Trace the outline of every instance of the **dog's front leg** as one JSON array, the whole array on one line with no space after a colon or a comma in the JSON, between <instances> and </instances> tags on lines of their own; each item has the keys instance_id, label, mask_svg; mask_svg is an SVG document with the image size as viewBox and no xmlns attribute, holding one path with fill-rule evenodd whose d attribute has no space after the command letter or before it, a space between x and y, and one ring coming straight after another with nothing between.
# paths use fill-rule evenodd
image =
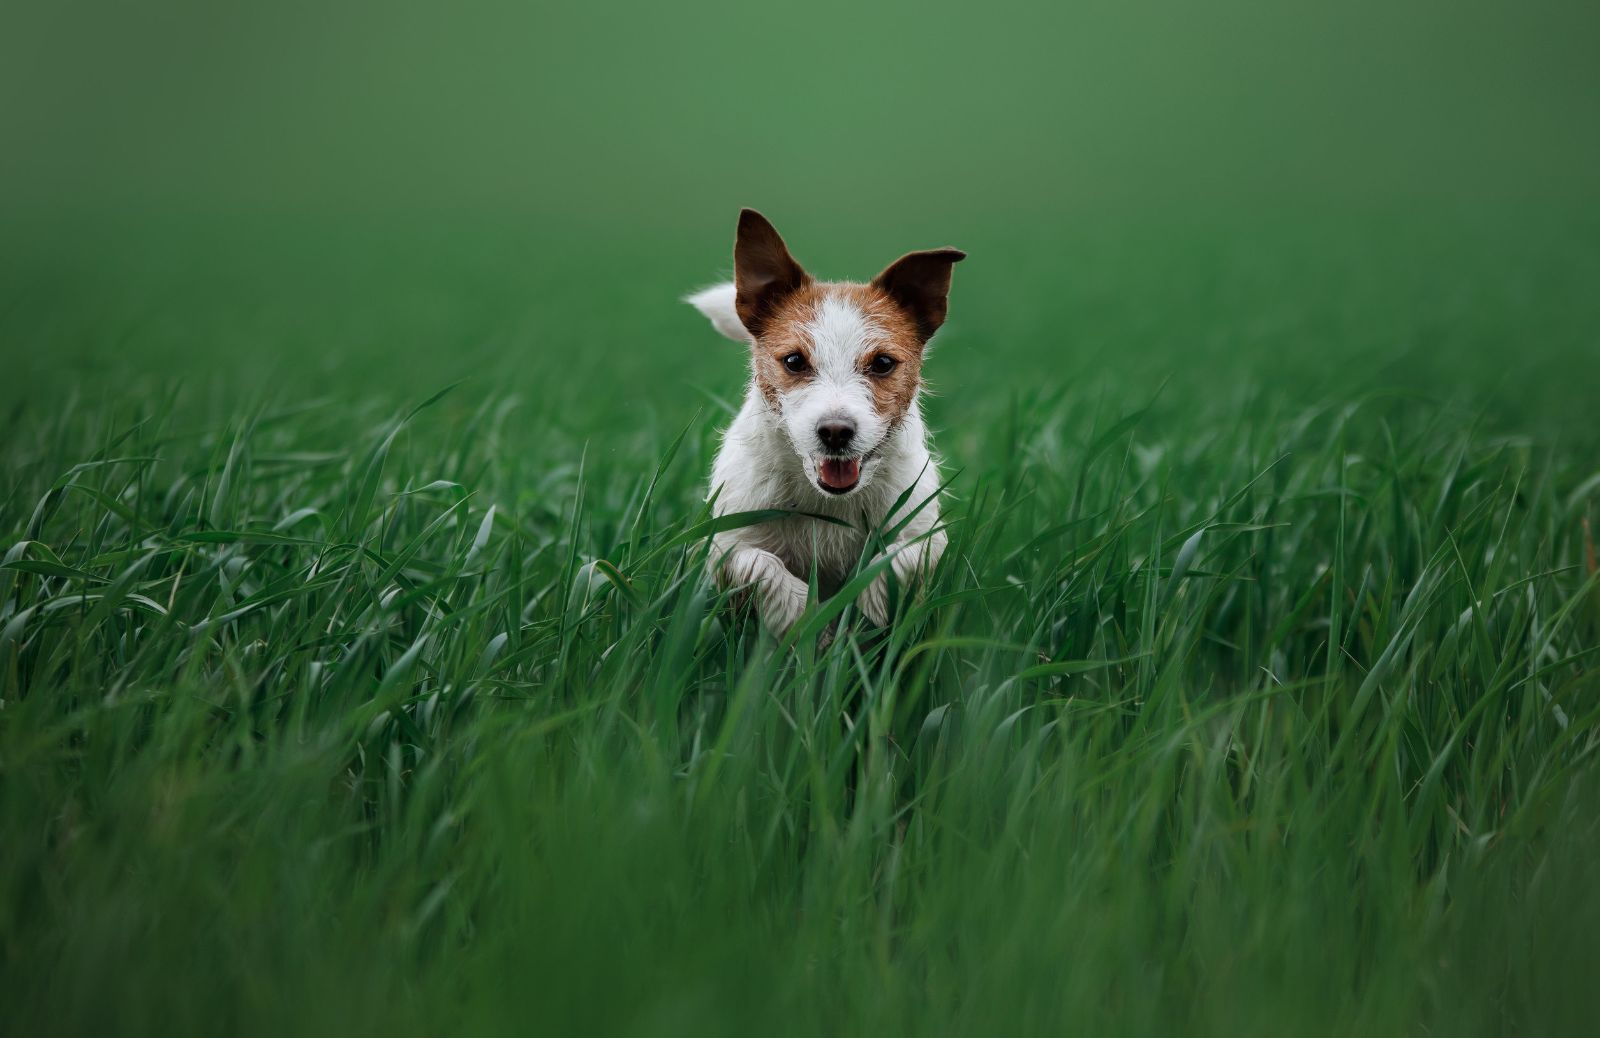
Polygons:
<instances>
[{"instance_id":1,"label":"dog's front leg","mask_svg":"<svg viewBox=\"0 0 1600 1038\"><path fill-rule=\"evenodd\" d=\"M758 614L764 626L781 638L801 617L808 602L809 586L790 572L778 555L766 550L747 546L735 546L726 550L719 559L716 570L719 585L725 588L746 587L754 597Z\"/></svg>"},{"instance_id":2,"label":"dog's front leg","mask_svg":"<svg viewBox=\"0 0 1600 1038\"><path fill-rule=\"evenodd\" d=\"M896 541L885 553L891 560L888 569L873 580L861 594L858 604L870 622L878 626L886 626L889 621L889 577L891 571L903 593L913 590L931 573L942 555L947 542L945 531L939 530L910 543Z\"/></svg>"}]
</instances>

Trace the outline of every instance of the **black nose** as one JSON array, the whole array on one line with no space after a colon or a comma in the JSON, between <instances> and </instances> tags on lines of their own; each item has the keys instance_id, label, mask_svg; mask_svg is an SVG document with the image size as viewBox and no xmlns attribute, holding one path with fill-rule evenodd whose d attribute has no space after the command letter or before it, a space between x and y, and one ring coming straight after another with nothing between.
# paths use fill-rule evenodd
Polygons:
<instances>
[{"instance_id":1,"label":"black nose","mask_svg":"<svg viewBox=\"0 0 1600 1038\"><path fill-rule=\"evenodd\" d=\"M817 431L820 440L827 449L834 451L842 451L847 449L855 433L855 427L852 423L834 421L819 425Z\"/></svg>"}]
</instances>

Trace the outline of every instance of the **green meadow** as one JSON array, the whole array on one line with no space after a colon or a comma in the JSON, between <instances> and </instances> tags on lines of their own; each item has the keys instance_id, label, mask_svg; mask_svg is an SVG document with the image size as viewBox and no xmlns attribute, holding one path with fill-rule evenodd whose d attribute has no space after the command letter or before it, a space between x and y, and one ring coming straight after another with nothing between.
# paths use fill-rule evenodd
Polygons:
<instances>
[{"instance_id":1,"label":"green meadow","mask_svg":"<svg viewBox=\"0 0 1600 1038\"><path fill-rule=\"evenodd\" d=\"M727 11L217 13L21 12L2 51L0 244L0 999L7 1034L1587 1034L1600 1010L1600 423L1600 96L1592 14L1564 5L1293 12L1232 3L1212 11L885 8L799 17ZM876 630L842 597L815 604L797 639L778 643L704 577L709 461L744 388L744 358L678 297L727 274L738 206L759 206L819 275L865 279L905 250L949 244L968 250L927 365L926 408L945 467L950 547L929 586Z\"/></svg>"}]
</instances>

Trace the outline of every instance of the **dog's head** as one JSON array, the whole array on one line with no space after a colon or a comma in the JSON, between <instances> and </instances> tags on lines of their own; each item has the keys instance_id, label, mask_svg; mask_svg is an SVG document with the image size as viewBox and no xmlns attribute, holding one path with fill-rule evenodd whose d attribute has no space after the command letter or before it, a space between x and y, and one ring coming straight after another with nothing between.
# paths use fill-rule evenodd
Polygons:
<instances>
[{"instance_id":1,"label":"dog's head","mask_svg":"<svg viewBox=\"0 0 1600 1038\"><path fill-rule=\"evenodd\" d=\"M953 264L966 256L954 247L913 252L898 259L867 284L815 281L794 259L773 225L752 209L740 213L735 246L735 282L709 288L688 298L725 336L750 345L753 381L782 425L812 484L833 495L851 494L870 482L883 446L915 403L921 383L921 366L927 343L945 319Z\"/></svg>"}]
</instances>

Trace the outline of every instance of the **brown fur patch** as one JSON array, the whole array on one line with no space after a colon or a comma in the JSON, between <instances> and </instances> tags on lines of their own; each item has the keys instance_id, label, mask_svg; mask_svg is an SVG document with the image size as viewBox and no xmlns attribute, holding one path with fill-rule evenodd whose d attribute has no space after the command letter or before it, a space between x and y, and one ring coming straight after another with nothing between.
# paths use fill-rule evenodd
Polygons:
<instances>
[{"instance_id":1,"label":"brown fur patch","mask_svg":"<svg viewBox=\"0 0 1600 1038\"><path fill-rule=\"evenodd\" d=\"M758 388L771 406L776 407L780 394L802 384L813 376L809 369L812 343L803 328L814 317L828 285L808 281L804 286L788 295L775 309L754 340L752 348L752 374ZM796 352L807 358L808 370L799 374L789 372L782 362L784 358Z\"/></svg>"},{"instance_id":2,"label":"brown fur patch","mask_svg":"<svg viewBox=\"0 0 1600 1038\"><path fill-rule=\"evenodd\" d=\"M849 297L885 334L883 342L877 350L863 356L860 361L873 395L875 410L886 418L891 429L897 428L911 406L922 383L921 370L926 342L911 315L882 289L873 285L848 285ZM892 370L883 376L870 372L872 360L885 354L897 362Z\"/></svg>"}]
</instances>

